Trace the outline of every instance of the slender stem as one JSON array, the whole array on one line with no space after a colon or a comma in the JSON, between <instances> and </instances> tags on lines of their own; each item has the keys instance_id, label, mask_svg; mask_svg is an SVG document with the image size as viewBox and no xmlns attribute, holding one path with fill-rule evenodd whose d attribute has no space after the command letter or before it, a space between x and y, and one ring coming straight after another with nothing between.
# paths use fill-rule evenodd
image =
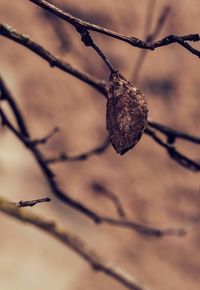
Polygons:
<instances>
[{"instance_id":1,"label":"slender stem","mask_svg":"<svg viewBox=\"0 0 200 290\"><path fill-rule=\"evenodd\" d=\"M95 43L93 39L92 39L90 34L88 30L84 28L80 25L81 26L75 26L77 31L78 31L81 36L81 39L85 46L89 46L93 48L105 63L109 69L111 73L114 73L118 71L116 70L108 59L100 49Z\"/></svg>"}]
</instances>

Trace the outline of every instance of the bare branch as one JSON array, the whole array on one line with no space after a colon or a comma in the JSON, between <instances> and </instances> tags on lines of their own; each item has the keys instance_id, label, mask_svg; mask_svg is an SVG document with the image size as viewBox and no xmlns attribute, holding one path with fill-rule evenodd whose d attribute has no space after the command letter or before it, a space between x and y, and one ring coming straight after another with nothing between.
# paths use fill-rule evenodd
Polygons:
<instances>
[{"instance_id":1,"label":"bare branch","mask_svg":"<svg viewBox=\"0 0 200 290\"><path fill-rule=\"evenodd\" d=\"M108 59L94 42L89 33L88 30L87 30L81 26L76 26L76 30L78 31L81 36L81 39L85 46L89 46L93 48L101 58L107 66L112 74L118 71L116 70Z\"/></svg>"},{"instance_id":2,"label":"bare branch","mask_svg":"<svg viewBox=\"0 0 200 290\"><path fill-rule=\"evenodd\" d=\"M200 163L189 158L178 151L177 150L173 144L174 143L165 142L159 137L157 135L154 130L150 129L151 128L146 128L145 133L150 136L153 140L161 146L165 148L170 157L173 159L182 166L186 168L187 169L198 172L199 170L200 172Z\"/></svg>"},{"instance_id":3,"label":"bare branch","mask_svg":"<svg viewBox=\"0 0 200 290\"><path fill-rule=\"evenodd\" d=\"M182 132L172 129L168 127L152 121L148 121L148 128L146 128L145 133L151 137L154 141L160 145L165 148L170 157L173 159L182 166L190 170L195 171L200 171L200 163L197 161L191 159L185 155L181 153L175 148L175 144L177 139L182 139L195 144L199 145L200 143L200 137L194 136L187 133ZM155 130L159 131L160 132L165 135L166 139L166 143L156 134ZM154 130L150 129L153 128Z\"/></svg>"},{"instance_id":4,"label":"bare branch","mask_svg":"<svg viewBox=\"0 0 200 290\"><path fill-rule=\"evenodd\" d=\"M44 176L51 189L53 194L60 200L65 204L77 210L81 213L85 215L94 221L94 222L99 223L100 221L98 214L88 208L79 202L78 202L62 191L57 184L54 177L55 177L54 172L48 167L44 157L40 150L36 147L32 141L32 140L26 138L15 129L7 118L1 108L0 110L0 114L2 118L3 125L7 127L30 151L38 164L39 168L41 169Z\"/></svg>"},{"instance_id":5,"label":"bare branch","mask_svg":"<svg viewBox=\"0 0 200 290\"><path fill-rule=\"evenodd\" d=\"M92 189L99 194L103 195L109 199L113 202L116 208L117 212L119 216L119 217L124 218L126 217L125 211L122 204L120 200L115 193L112 192L100 184L96 182L95 182L91 184Z\"/></svg>"},{"instance_id":6,"label":"bare branch","mask_svg":"<svg viewBox=\"0 0 200 290\"><path fill-rule=\"evenodd\" d=\"M135 229L134 230L142 235L152 237L150 236L158 238L166 236L177 236L181 237L186 235L187 234L186 229L186 227L172 228L158 228L139 224L127 219L123 219L119 220L111 218L106 217L102 217L102 222L114 226L118 226L131 229Z\"/></svg>"},{"instance_id":7,"label":"bare branch","mask_svg":"<svg viewBox=\"0 0 200 290\"><path fill-rule=\"evenodd\" d=\"M27 137L29 136L29 133L25 123L18 107L18 106L12 97L8 89L0 75L0 90L1 94L0 95L0 99L3 100L7 101L13 113L13 117L14 116L17 123L18 127L23 135Z\"/></svg>"},{"instance_id":8,"label":"bare branch","mask_svg":"<svg viewBox=\"0 0 200 290\"><path fill-rule=\"evenodd\" d=\"M69 64L65 63L61 60L57 58L41 46L33 41L23 34L17 33L13 28L9 26L4 24L0 24L0 35L7 37L26 47L50 63L54 60L57 67L66 72L78 78L87 83L93 87L98 91L102 93L107 98L107 92L106 85L105 81L99 79L95 79L91 76L76 69ZM22 119L19 115L19 110L16 109L16 104L12 98L10 98L10 94L2 79L0 79L0 84L2 93L0 98L3 99L2 94L9 103L12 109L17 120L19 126L24 135L28 135L27 129L23 123L22 124ZM161 131L161 127L165 132L167 127L158 123L153 121L149 121L148 123L151 127L155 127ZM199 144L199 138L192 135L191 141ZM182 135L182 136L189 135L179 131L179 136ZM167 129L172 131L170 128Z\"/></svg>"},{"instance_id":9,"label":"bare branch","mask_svg":"<svg viewBox=\"0 0 200 290\"><path fill-rule=\"evenodd\" d=\"M6 87L4 82L0 78L0 100L8 102L16 121L17 126L13 126L3 109L0 108L0 115L4 126L11 131L26 148L30 151L41 170L51 190L53 195L66 205L71 207L96 223L131 229L142 235L158 238L168 235L181 236L186 235L186 228L159 228L146 225L142 225L128 219L119 198L112 192L106 189L97 183L93 184L93 188L97 191L103 194L113 202L117 210L119 217L118 219L102 215L78 201L74 199L67 193L60 189L50 164L62 161L81 161L86 159L95 154L101 154L106 150L110 143L108 138L99 146L85 153L75 156L69 156L63 153L57 158L46 159L42 152L39 150L38 145L47 143L57 130L56 128L46 136L40 139L33 140L30 135L26 126L26 123L14 99ZM129 289L138 290L144 290L148 289L136 281L130 276L123 271L105 262L94 252L78 237L66 231L59 226L52 222L22 210L19 208L30 206L30 207L42 202L50 202L50 198L44 198L28 201L23 201L11 203L0 197L0 211L17 219L31 224L41 229L57 239L69 247L92 266L94 270L103 272ZM156 38L164 22L169 11L166 9L158 20L156 27L152 34L144 41L134 37L129 37L82 20L71 15L56 7L47 1L43 0L29 0L73 25L81 36L81 39L84 44L93 48L107 65L112 75L117 71L108 59L92 39L90 35L90 31L94 31L117 39L126 42L133 46L148 50L153 50L160 47L175 43L180 45L196 56L200 57L200 51L192 47L188 42L193 41L200 41L200 36L197 34L193 34L181 36L170 35L158 41L152 42ZM83 81L107 97L107 88L105 82L75 68L52 54L37 43L32 41L28 36L18 33L8 25L0 24L0 35L4 36L26 47L48 62L53 67L55 66ZM170 157L186 168L195 171L200 171L200 164L184 155L175 148L175 143L178 138L200 145L200 138L192 135L177 131L165 126L149 120L145 133L166 150ZM166 139L165 143L156 132L161 132Z\"/></svg>"},{"instance_id":10,"label":"bare branch","mask_svg":"<svg viewBox=\"0 0 200 290\"><path fill-rule=\"evenodd\" d=\"M107 98L107 91L105 82L94 78L73 68L71 65L65 63L61 60L51 54L38 44L29 39L28 37L22 34L17 33L14 29L6 25L0 24L0 34L9 38L17 42L28 48L46 60L51 64L52 63L59 68L64 71L71 74L92 86L100 92ZM160 141L158 137L155 137L155 134L152 134L152 130L146 130L145 133L153 138L153 140L168 150L169 156L181 165L190 170L199 171L199 163L195 162L196 161L191 160L170 146L170 148L167 144ZM16 106L15 102L11 103L11 100L9 96L8 90L5 91L5 84L4 85L1 80L1 88L4 92L4 96L7 95L7 100L10 104L21 130L26 135L28 134L27 130L22 122L22 118L20 118L15 107ZM85 158L85 154L79 156L70 158L63 155L55 159L64 160L70 159L73 160L80 160ZM167 127L152 121L148 123L155 128L155 124L159 125L160 131L162 127ZM197 143L199 139L198 137L192 137L192 142ZM185 136L185 133L179 132L179 135Z\"/></svg>"},{"instance_id":11,"label":"bare branch","mask_svg":"<svg viewBox=\"0 0 200 290\"><path fill-rule=\"evenodd\" d=\"M182 36L170 35L158 41L152 42L146 42L134 37L129 37L124 35L107 29L90 23L82 20L70 14L55 6L47 1L43 0L28 0L34 3L44 9L56 15L62 19L66 21L75 27L75 28L80 27L89 31L94 31L123 41L135 47L140 47L138 48L153 50L159 47L165 46L173 43L177 43L183 46L192 53L199 57L200 57L200 51L190 47L188 47L186 41L199 41L200 39L199 34L191 34Z\"/></svg>"},{"instance_id":12,"label":"bare branch","mask_svg":"<svg viewBox=\"0 0 200 290\"><path fill-rule=\"evenodd\" d=\"M34 145L43 145L47 143L58 131L59 133L59 129L60 128L57 127L53 128L53 130L47 134L47 135L40 139L33 140Z\"/></svg>"},{"instance_id":13,"label":"bare branch","mask_svg":"<svg viewBox=\"0 0 200 290\"><path fill-rule=\"evenodd\" d=\"M155 27L152 33L150 33L146 32L145 38L146 41L153 41L156 39L160 32L171 10L170 6L165 6L161 12L161 13L158 19ZM132 81L136 83L138 80L139 73L141 69L144 62L146 56L148 52L147 50L143 50L139 53L138 57L135 62L133 73ZM149 3L148 10L150 11L149 14L146 18L147 19L145 27L146 27L145 31L146 30L147 32L147 28L149 28L150 28L150 23L152 18L151 18L153 13L152 10L154 8L155 2L154 0L153 3L153 7L151 2L150 0ZM149 18L149 22L148 20Z\"/></svg>"},{"instance_id":14,"label":"bare branch","mask_svg":"<svg viewBox=\"0 0 200 290\"><path fill-rule=\"evenodd\" d=\"M59 44L59 48L58 46L59 51L64 52L66 52L70 50L71 46L69 38L69 35L66 30L63 21L51 14L44 10L42 10L42 13L45 18L45 20L49 22L54 32L56 37L60 43Z\"/></svg>"},{"instance_id":15,"label":"bare branch","mask_svg":"<svg viewBox=\"0 0 200 290\"><path fill-rule=\"evenodd\" d=\"M147 3L146 14L144 18L145 18L144 27L144 34L145 40L149 34L149 32L151 28L152 23L155 10L156 4L156 0L151 0L147 1Z\"/></svg>"},{"instance_id":16,"label":"bare branch","mask_svg":"<svg viewBox=\"0 0 200 290\"><path fill-rule=\"evenodd\" d=\"M91 156L95 155L99 155L103 154L110 144L109 138L107 137L103 143L99 146L93 149L81 154L74 156L69 156L65 153L61 153L58 157L50 158L46 159L46 163L49 164L51 164L59 162L63 162L70 161L68 162L84 161L91 157Z\"/></svg>"},{"instance_id":17,"label":"bare branch","mask_svg":"<svg viewBox=\"0 0 200 290\"><path fill-rule=\"evenodd\" d=\"M22 34L20 34L14 29L10 26L6 24L0 24L0 35L1 35L10 39L26 47L48 62L51 67L56 67L62 70L63 71L68 73L83 81L91 86L101 93L105 95L107 94L105 82L102 81L88 74L87 73L75 68L68 63L63 61L49 52L40 45L29 38L29 36Z\"/></svg>"},{"instance_id":18,"label":"bare branch","mask_svg":"<svg viewBox=\"0 0 200 290\"><path fill-rule=\"evenodd\" d=\"M44 198L28 201L23 201L15 202L11 202L11 204L19 208L26 207L32 207L39 203L48 202L52 201L51 200L51 198L47 197L45 198Z\"/></svg>"},{"instance_id":19,"label":"bare branch","mask_svg":"<svg viewBox=\"0 0 200 290\"><path fill-rule=\"evenodd\" d=\"M171 7L169 5L165 5L167 6L164 6L162 11L161 11L160 15L157 20L157 22L153 31L152 32L151 34L150 32L148 36L147 34L146 41L154 41L152 40L156 39L160 32L163 27L164 24L171 10Z\"/></svg>"},{"instance_id":20,"label":"bare branch","mask_svg":"<svg viewBox=\"0 0 200 290\"><path fill-rule=\"evenodd\" d=\"M97 253L90 249L86 243L82 241L79 237L70 232L67 231L59 226L54 222L45 219L39 216L24 210L18 208L7 201L1 197L0 200L0 211L23 222L28 223L40 229L56 239L61 242L72 250L88 263L95 271L103 272L106 275L117 281L122 285L128 289L137 290L149 290L134 278L133 279L133 274L129 274L123 269L121 269L117 266L111 265L111 263L104 261Z\"/></svg>"},{"instance_id":21,"label":"bare branch","mask_svg":"<svg viewBox=\"0 0 200 290\"><path fill-rule=\"evenodd\" d=\"M200 137L195 136L190 134L175 130L163 125L158 123L154 121L149 121L148 123L149 127L151 127L161 132L167 136L169 144L170 143L174 143L177 138L185 140L189 142L195 143L196 144L200 144Z\"/></svg>"},{"instance_id":22,"label":"bare branch","mask_svg":"<svg viewBox=\"0 0 200 290\"><path fill-rule=\"evenodd\" d=\"M2 109L0 109L0 113L2 118L3 125L5 125L31 152L43 173L46 180L53 194L66 205L70 206L79 212L91 219L96 223L108 223L114 225L118 225L123 227L127 227L127 223L129 228L139 233L146 234L152 234L157 236L161 236L169 233L169 230L158 229L154 228L154 231L143 225L139 225L133 222L124 220L123 221L114 219L106 218L108 217L101 216L93 210L90 209L86 206L77 201L72 198L66 193L61 190L58 185L54 177L54 173L49 167L44 156L31 139L16 130L7 118ZM166 144L161 140L153 133L148 129L147 133L158 143L162 146L165 147L172 156L171 157L175 159L173 155L175 150L172 150L170 146ZM197 165L190 162L188 168L193 170L193 168ZM180 158L176 161L180 163L186 161ZM17 106L18 114L23 119L22 115ZM6 99L6 95L2 94L2 98ZM163 234L157 234L158 232ZM13 100L14 103L14 99L10 96ZM26 122L23 120L24 124Z\"/></svg>"}]
</instances>

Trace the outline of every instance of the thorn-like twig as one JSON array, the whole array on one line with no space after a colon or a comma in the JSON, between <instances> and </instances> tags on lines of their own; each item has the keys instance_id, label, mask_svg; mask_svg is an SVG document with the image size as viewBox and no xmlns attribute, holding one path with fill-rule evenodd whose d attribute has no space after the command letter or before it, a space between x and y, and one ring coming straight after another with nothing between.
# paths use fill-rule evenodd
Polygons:
<instances>
[{"instance_id":1,"label":"thorn-like twig","mask_svg":"<svg viewBox=\"0 0 200 290\"><path fill-rule=\"evenodd\" d=\"M26 207L32 207L39 203L48 202L52 201L51 200L51 198L47 197L46 198L36 199L37 200L23 201L15 202L11 202L11 204L19 208Z\"/></svg>"}]
</instances>

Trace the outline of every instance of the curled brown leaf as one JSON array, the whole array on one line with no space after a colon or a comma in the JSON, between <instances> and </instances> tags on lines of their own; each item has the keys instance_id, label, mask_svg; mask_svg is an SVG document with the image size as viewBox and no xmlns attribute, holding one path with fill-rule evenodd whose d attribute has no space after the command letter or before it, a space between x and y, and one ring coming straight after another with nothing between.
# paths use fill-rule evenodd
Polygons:
<instances>
[{"instance_id":1,"label":"curled brown leaf","mask_svg":"<svg viewBox=\"0 0 200 290\"><path fill-rule=\"evenodd\" d=\"M125 79L119 72L111 73L109 84L106 119L107 123L107 129L109 133L110 139L113 146L117 153L121 154L121 155L125 153L136 145L140 139L147 125L147 120L148 112L146 99L144 95L132 84Z\"/></svg>"}]
</instances>

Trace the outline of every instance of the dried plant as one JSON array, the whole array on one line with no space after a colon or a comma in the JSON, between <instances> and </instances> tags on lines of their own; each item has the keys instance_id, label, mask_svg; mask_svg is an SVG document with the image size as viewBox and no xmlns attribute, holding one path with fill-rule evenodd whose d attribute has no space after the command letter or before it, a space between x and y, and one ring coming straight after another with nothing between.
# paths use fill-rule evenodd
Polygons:
<instances>
[{"instance_id":1,"label":"dried plant","mask_svg":"<svg viewBox=\"0 0 200 290\"><path fill-rule=\"evenodd\" d=\"M145 237L150 236L156 238L168 236L184 236L187 232L188 227L171 228L159 228L138 223L129 219L122 203L115 194L96 183L92 185L94 189L112 201L116 209L117 217L113 218L106 215L102 215L73 198L70 194L61 189L55 177L55 173L51 167L51 163L83 161L95 154L103 154L111 142L116 152L122 155L137 144L143 134L147 135L160 146L165 149L170 158L188 170L195 171L200 171L200 162L191 158L178 151L176 141L179 139L199 145L200 137L173 129L152 120L148 120L147 102L145 96L132 83L127 81L96 44L90 34L91 31L113 38L146 51L163 47L176 43L195 56L200 57L200 52L189 43L200 41L199 33L180 36L170 35L158 41L153 41L158 34L164 22L169 11L169 7L165 8L158 20L155 30L150 36L146 35L146 42L134 37L130 37L82 20L64 11L45 0L26 0L32 2L61 19L73 25L85 45L94 49L110 71L110 81L102 80L76 68L72 65L55 56L35 41L6 24L0 24L0 35L9 39L25 47L49 63L51 67L56 67L64 72L72 75L90 86L107 98L107 111L106 122L109 135L98 147L75 156L70 156L64 152L52 157L46 157L40 148L41 144L45 145L59 129L54 129L44 137L38 140L33 139L29 131L28 124L16 102L14 94L8 88L7 81L0 77L0 101L8 104L14 117L15 123L11 122L4 109L0 106L0 113L2 124L9 131L29 150L47 182L52 194L64 204L85 216L97 224L107 224L131 230ZM44 231L69 247L92 266L95 271L100 271L122 284L125 288L136 290L143 290L147 288L123 270L104 261L97 252L92 250L83 242L82 238L62 228L53 222L20 208L34 206L39 203L49 202L51 198L45 198L16 202L10 202L0 197L0 211L21 221L26 222ZM133 80L137 76L145 55L145 52L139 59Z\"/></svg>"},{"instance_id":2,"label":"dried plant","mask_svg":"<svg viewBox=\"0 0 200 290\"><path fill-rule=\"evenodd\" d=\"M117 153L123 154L135 146L140 139L147 125L147 103L145 97L134 85L127 81L119 72L111 74L109 84L108 90L107 111L107 127L109 134L111 142Z\"/></svg>"}]
</instances>

